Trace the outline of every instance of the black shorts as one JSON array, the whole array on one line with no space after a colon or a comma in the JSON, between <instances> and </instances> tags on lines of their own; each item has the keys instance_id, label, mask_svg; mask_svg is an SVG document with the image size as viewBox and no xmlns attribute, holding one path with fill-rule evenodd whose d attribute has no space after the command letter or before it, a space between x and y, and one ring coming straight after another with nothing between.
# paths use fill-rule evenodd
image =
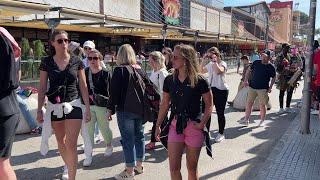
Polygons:
<instances>
[{"instance_id":1,"label":"black shorts","mask_svg":"<svg viewBox=\"0 0 320 180\"><path fill-rule=\"evenodd\" d=\"M82 113L82 109L79 107L77 107L73 106L74 109L68 114L64 114L64 112L62 118L58 118L57 116L53 115L53 112L51 112L51 121L62 121L68 119L78 119L82 120L83 118Z\"/></svg>"},{"instance_id":2,"label":"black shorts","mask_svg":"<svg viewBox=\"0 0 320 180\"><path fill-rule=\"evenodd\" d=\"M16 114L4 117L0 117L0 158L9 158L11 155L12 146L13 144L16 130L19 123L19 119L20 115L19 113Z\"/></svg>"}]
</instances>

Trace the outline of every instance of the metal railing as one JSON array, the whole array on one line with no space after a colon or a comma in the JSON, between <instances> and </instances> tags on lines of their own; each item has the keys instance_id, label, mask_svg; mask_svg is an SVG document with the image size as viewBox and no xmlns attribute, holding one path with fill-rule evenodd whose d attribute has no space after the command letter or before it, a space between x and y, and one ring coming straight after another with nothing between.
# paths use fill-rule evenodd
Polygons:
<instances>
[{"instance_id":1,"label":"metal railing","mask_svg":"<svg viewBox=\"0 0 320 180\"><path fill-rule=\"evenodd\" d=\"M39 77L40 73L39 69L40 63L41 61L39 60L29 59L27 60L22 60L21 63L21 81L24 82L35 82L39 81ZM225 57L224 60L227 63L228 69L235 68L237 67L238 61L236 57ZM150 66L148 61L146 60L141 62L141 67L149 74L151 73L152 69ZM112 71L113 69L116 65L115 64L111 65L112 64L107 64L107 68Z\"/></svg>"}]
</instances>

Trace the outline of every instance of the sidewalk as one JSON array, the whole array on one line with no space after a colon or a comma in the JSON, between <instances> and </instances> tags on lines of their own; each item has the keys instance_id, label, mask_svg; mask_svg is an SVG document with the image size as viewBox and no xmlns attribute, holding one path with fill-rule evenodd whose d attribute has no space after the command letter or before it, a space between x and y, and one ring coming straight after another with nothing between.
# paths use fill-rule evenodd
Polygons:
<instances>
[{"instance_id":1,"label":"sidewalk","mask_svg":"<svg viewBox=\"0 0 320 180\"><path fill-rule=\"evenodd\" d=\"M264 165L260 170L257 175L254 179L264 179L271 180L275 179L280 180L284 179L297 180L303 179L307 180L311 180L320 179L320 143L319 139L320 135L320 124L318 119L316 115L311 115L311 134L307 135L303 135L299 133L300 127L300 112L291 124L286 132L274 148Z\"/></svg>"}]
</instances>

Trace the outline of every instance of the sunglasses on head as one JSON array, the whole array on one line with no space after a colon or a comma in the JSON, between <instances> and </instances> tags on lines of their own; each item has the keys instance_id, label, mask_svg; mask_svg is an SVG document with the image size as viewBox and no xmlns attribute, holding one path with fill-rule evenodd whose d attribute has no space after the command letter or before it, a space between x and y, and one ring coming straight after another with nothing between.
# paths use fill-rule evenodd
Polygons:
<instances>
[{"instance_id":1,"label":"sunglasses on head","mask_svg":"<svg viewBox=\"0 0 320 180\"><path fill-rule=\"evenodd\" d=\"M57 44L62 44L63 42L68 43L71 41L68 39L57 39L59 40L55 40L59 43Z\"/></svg>"},{"instance_id":2,"label":"sunglasses on head","mask_svg":"<svg viewBox=\"0 0 320 180\"><path fill-rule=\"evenodd\" d=\"M100 58L98 57L88 57L88 60L91 61L93 60L96 61Z\"/></svg>"},{"instance_id":3,"label":"sunglasses on head","mask_svg":"<svg viewBox=\"0 0 320 180\"><path fill-rule=\"evenodd\" d=\"M84 47L84 50L92 50L92 48L88 47Z\"/></svg>"}]
</instances>

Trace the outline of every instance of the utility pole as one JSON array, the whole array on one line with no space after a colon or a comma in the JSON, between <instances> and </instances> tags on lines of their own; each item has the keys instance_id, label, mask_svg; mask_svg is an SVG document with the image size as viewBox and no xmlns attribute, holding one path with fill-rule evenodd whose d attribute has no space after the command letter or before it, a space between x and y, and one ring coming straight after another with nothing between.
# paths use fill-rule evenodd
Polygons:
<instances>
[{"instance_id":1,"label":"utility pole","mask_svg":"<svg viewBox=\"0 0 320 180\"><path fill-rule=\"evenodd\" d=\"M265 49L268 49L268 38L269 24L269 18L267 14L266 17L266 25L265 40Z\"/></svg>"},{"instance_id":2,"label":"utility pole","mask_svg":"<svg viewBox=\"0 0 320 180\"><path fill-rule=\"evenodd\" d=\"M317 0L310 0L309 20L309 24L308 44L309 44L308 51L309 49L308 57L306 60L305 65L304 80L303 97L303 101L301 113L301 131L299 131L303 134L310 134L310 116L311 96L311 80L313 68L313 64L314 50L313 46L314 40L315 29L316 9Z\"/></svg>"}]
</instances>

